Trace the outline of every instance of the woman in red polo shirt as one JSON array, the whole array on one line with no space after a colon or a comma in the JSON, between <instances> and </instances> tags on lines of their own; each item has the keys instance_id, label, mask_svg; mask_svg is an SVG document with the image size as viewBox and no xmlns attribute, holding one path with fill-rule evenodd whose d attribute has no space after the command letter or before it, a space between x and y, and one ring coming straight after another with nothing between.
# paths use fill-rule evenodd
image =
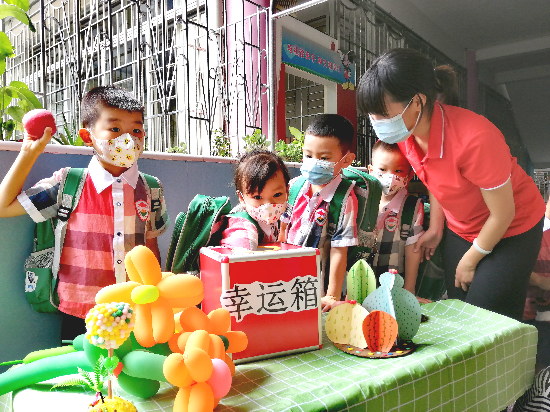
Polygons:
<instances>
[{"instance_id":1,"label":"woman in red polo shirt","mask_svg":"<svg viewBox=\"0 0 550 412\"><path fill-rule=\"evenodd\" d=\"M529 278L536 261L541 242L545 204L533 180L521 168L512 156L501 132L486 118L468 110L439 103L435 98L442 91L430 60L412 49L393 49L376 59L361 79L357 90L358 110L370 115L371 123L379 139L387 143L397 143L430 193L431 212L433 225L417 243L432 252L442 237L445 217L447 222L445 248L447 295L486 309L521 320Z\"/></svg>"}]
</instances>

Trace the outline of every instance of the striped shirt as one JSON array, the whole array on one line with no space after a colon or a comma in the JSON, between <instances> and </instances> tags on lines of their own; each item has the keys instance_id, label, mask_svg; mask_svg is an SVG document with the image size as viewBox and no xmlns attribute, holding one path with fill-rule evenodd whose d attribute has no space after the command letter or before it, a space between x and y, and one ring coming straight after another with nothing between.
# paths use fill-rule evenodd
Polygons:
<instances>
[{"instance_id":1,"label":"striped shirt","mask_svg":"<svg viewBox=\"0 0 550 412\"><path fill-rule=\"evenodd\" d=\"M408 196L407 190L402 188L380 211L377 218L376 234L377 232L377 253L375 256L373 264L377 277L391 269L395 269L405 277L405 246L416 243L418 239L424 232L423 228L424 210L422 199L417 200L412 220L412 225L404 225L401 219L405 202ZM407 235L402 236L401 231L403 230Z\"/></svg>"},{"instance_id":2,"label":"striped shirt","mask_svg":"<svg viewBox=\"0 0 550 412\"><path fill-rule=\"evenodd\" d=\"M324 279L326 264L331 247L348 247L358 245L356 221L357 217L357 197L352 189L343 208L343 216L334 228L328 228L328 208L338 186L342 180L342 176L337 176L319 191L309 196L311 184L306 181L297 197L290 216L290 222L287 228L286 235L287 242L295 245L319 248L321 255L321 271ZM288 184L292 186L294 179ZM329 243L326 238L330 239Z\"/></svg>"},{"instance_id":3,"label":"striped shirt","mask_svg":"<svg viewBox=\"0 0 550 412\"><path fill-rule=\"evenodd\" d=\"M151 202L145 182L140 178L136 163L119 177L114 177L102 168L94 155L90 163L80 199L67 224L67 230L61 255L59 272L58 293L60 300L59 311L82 318L95 304L95 295L102 288L111 284L126 281L124 262L125 254L137 245L144 245L146 240L157 237L167 229L169 221L162 192L157 210L151 210ZM54 173L52 177L39 181L36 185L19 195L18 199L35 223L57 216L57 197L63 169Z\"/></svg>"}]
</instances>

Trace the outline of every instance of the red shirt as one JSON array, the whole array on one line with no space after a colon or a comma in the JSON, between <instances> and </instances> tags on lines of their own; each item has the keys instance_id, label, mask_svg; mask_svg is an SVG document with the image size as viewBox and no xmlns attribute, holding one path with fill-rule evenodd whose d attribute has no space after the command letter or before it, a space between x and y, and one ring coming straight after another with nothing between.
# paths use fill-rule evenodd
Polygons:
<instances>
[{"instance_id":1,"label":"red shirt","mask_svg":"<svg viewBox=\"0 0 550 412\"><path fill-rule=\"evenodd\" d=\"M494 189L503 185L511 178L515 205L515 217L503 237L509 237L523 233L535 226L542 218L545 212L545 203L532 178L525 173L511 154L503 136L496 126L484 117L463 108L435 103L431 124L428 151L425 156L414 139L410 138L398 145L413 167L417 175L439 202L444 210L449 229L470 242L476 238L490 214L479 189Z\"/></svg>"}]
</instances>

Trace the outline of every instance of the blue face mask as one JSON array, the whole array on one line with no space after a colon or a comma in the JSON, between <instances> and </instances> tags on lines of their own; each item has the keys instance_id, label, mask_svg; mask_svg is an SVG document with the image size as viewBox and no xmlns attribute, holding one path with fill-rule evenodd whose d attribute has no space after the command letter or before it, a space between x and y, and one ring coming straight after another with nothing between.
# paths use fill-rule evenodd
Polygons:
<instances>
[{"instance_id":1,"label":"blue face mask","mask_svg":"<svg viewBox=\"0 0 550 412\"><path fill-rule=\"evenodd\" d=\"M329 183L334 177L334 171L336 164L340 162L345 156L336 163L312 158L304 158L303 163L300 169L301 173L309 183L316 185L323 185Z\"/></svg>"},{"instance_id":2,"label":"blue face mask","mask_svg":"<svg viewBox=\"0 0 550 412\"><path fill-rule=\"evenodd\" d=\"M378 138L385 143L392 144L402 142L408 139L413 132L421 118L422 110L419 114L415 126L409 131L406 126L402 116L411 103L414 98L414 96L403 111L403 112L391 118L387 119L375 120L369 115L372 126Z\"/></svg>"}]
</instances>

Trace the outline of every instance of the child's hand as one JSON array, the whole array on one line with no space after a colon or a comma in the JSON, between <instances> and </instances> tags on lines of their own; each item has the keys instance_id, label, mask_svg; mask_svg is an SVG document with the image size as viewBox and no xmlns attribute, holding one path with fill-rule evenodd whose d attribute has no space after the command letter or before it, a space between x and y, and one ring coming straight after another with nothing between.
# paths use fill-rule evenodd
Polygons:
<instances>
[{"instance_id":1,"label":"child's hand","mask_svg":"<svg viewBox=\"0 0 550 412\"><path fill-rule=\"evenodd\" d=\"M328 295L321 298L322 313L323 312L327 312L332 308L332 304L336 302L337 302L336 298L332 296Z\"/></svg>"},{"instance_id":2,"label":"child's hand","mask_svg":"<svg viewBox=\"0 0 550 412\"><path fill-rule=\"evenodd\" d=\"M550 290L550 277L548 277L542 276L535 272L532 272L531 276L530 277L529 284L540 288L541 289L546 290Z\"/></svg>"},{"instance_id":3,"label":"child's hand","mask_svg":"<svg viewBox=\"0 0 550 412\"><path fill-rule=\"evenodd\" d=\"M414 250L415 254L421 249L421 262L424 258L428 261L434 253L436 248L439 244L444 234L430 228L418 239L419 240L415 243Z\"/></svg>"},{"instance_id":4,"label":"child's hand","mask_svg":"<svg viewBox=\"0 0 550 412\"><path fill-rule=\"evenodd\" d=\"M423 304L434 303L431 300L419 297L420 296L416 296L417 299L419 303Z\"/></svg>"},{"instance_id":5,"label":"child's hand","mask_svg":"<svg viewBox=\"0 0 550 412\"><path fill-rule=\"evenodd\" d=\"M21 150L22 153L26 153L34 155L37 157L43 152L45 147L50 141L52 137L52 130L50 127L46 127L43 136L40 138L35 140L25 132Z\"/></svg>"}]
</instances>

